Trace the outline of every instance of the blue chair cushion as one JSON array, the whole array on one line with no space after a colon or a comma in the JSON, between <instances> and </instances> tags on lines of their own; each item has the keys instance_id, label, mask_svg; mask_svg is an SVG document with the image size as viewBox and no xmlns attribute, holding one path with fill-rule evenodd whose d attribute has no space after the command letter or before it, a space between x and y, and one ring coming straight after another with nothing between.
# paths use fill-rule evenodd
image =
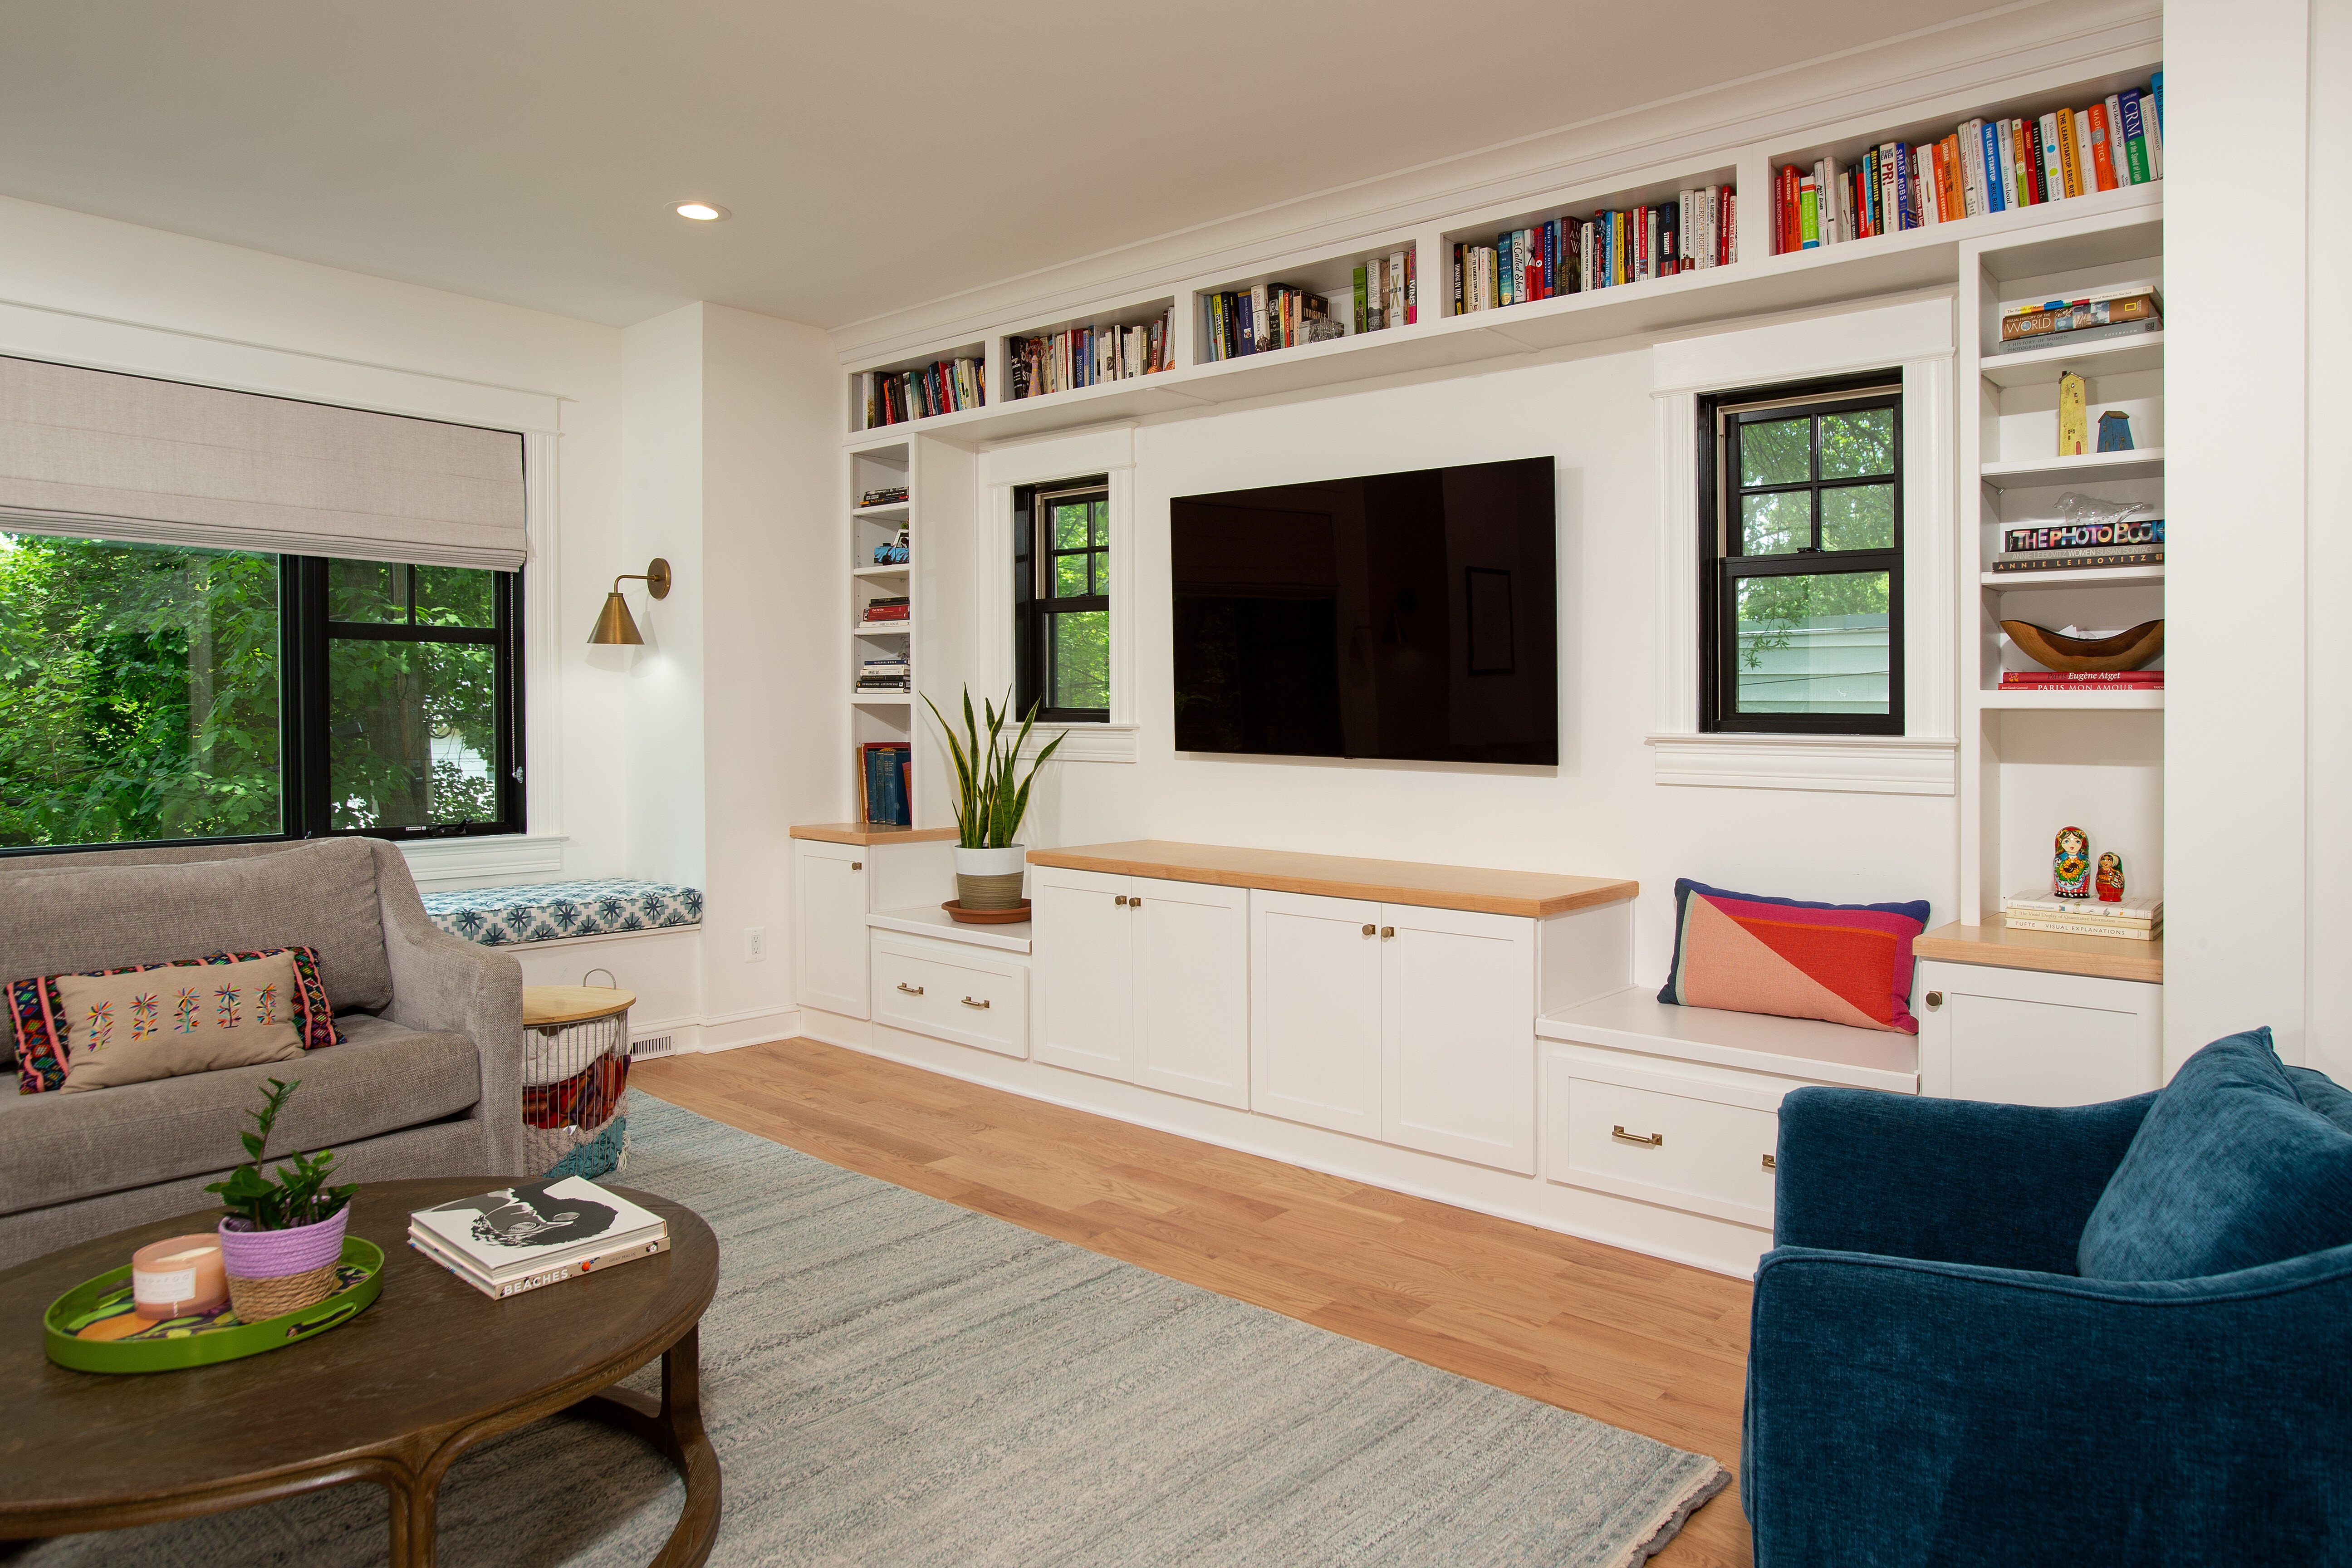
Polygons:
<instances>
[{"instance_id":1,"label":"blue chair cushion","mask_svg":"<svg viewBox=\"0 0 2352 1568\"><path fill-rule=\"evenodd\" d=\"M2278 1060L2267 1026L2216 1041L2191 1057L2159 1094L2085 1224L2076 1258L2084 1278L2126 1280L2196 1279L2273 1263L2352 1243L2352 1099L2322 1075L2287 1068Z\"/></svg>"}]
</instances>

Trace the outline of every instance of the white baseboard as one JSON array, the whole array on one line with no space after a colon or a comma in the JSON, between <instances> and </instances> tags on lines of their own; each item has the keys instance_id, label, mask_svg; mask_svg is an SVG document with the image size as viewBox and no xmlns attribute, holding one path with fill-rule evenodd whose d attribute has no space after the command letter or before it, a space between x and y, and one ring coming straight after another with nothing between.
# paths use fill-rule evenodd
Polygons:
<instances>
[{"instance_id":1,"label":"white baseboard","mask_svg":"<svg viewBox=\"0 0 2352 1568\"><path fill-rule=\"evenodd\" d=\"M715 1017L691 1016L665 1019L629 1019L632 1042L671 1037L674 1055L710 1054L786 1038L804 1033L798 1006L751 1010Z\"/></svg>"},{"instance_id":2,"label":"white baseboard","mask_svg":"<svg viewBox=\"0 0 2352 1568\"><path fill-rule=\"evenodd\" d=\"M1772 1238L1752 1227L1633 1199L1505 1172L1035 1062L958 1045L881 1025L803 1006L799 1032L811 1038L959 1079L1337 1176L1734 1277L1749 1278Z\"/></svg>"}]
</instances>

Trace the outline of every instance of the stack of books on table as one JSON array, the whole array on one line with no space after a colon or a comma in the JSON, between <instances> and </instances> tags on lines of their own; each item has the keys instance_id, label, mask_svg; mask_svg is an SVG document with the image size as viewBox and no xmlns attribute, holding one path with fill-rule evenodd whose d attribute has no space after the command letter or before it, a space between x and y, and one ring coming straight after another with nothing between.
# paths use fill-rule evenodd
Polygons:
<instances>
[{"instance_id":1,"label":"stack of books on table","mask_svg":"<svg viewBox=\"0 0 2352 1568\"><path fill-rule=\"evenodd\" d=\"M412 1214L408 1237L411 1247L493 1300L515 1295L668 1250L670 1240L662 1217L581 1177L520 1184Z\"/></svg>"},{"instance_id":2,"label":"stack of books on table","mask_svg":"<svg viewBox=\"0 0 2352 1568\"><path fill-rule=\"evenodd\" d=\"M2044 891L2027 891L2011 895L2003 900L2003 922L2009 929L2053 931L2146 942L2162 933L2162 901L2155 898L2127 897L2118 901L2104 901L2095 898L2060 898Z\"/></svg>"},{"instance_id":3,"label":"stack of books on table","mask_svg":"<svg viewBox=\"0 0 2352 1568\"><path fill-rule=\"evenodd\" d=\"M1991 563L1990 571L2004 574L2159 564L2165 560L2165 519L2153 517L2114 523L2013 526L2002 530L2002 548Z\"/></svg>"},{"instance_id":4,"label":"stack of books on table","mask_svg":"<svg viewBox=\"0 0 2352 1568\"><path fill-rule=\"evenodd\" d=\"M888 690L904 691L910 689L910 665L904 657L893 658L868 659L863 662L856 679L856 689L861 691Z\"/></svg>"}]
</instances>

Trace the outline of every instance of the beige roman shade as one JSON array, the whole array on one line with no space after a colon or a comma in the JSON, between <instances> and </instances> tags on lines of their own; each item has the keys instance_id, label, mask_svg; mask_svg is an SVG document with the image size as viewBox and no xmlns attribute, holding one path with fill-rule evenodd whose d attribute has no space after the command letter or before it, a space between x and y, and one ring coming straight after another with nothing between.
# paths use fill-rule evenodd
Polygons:
<instances>
[{"instance_id":1,"label":"beige roman shade","mask_svg":"<svg viewBox=\"0 0 2352 1568\"><path fill-rule=\"evenodd\" d=\"M0 356L0 530L325 556L518 570L526 556L522 438L520 434Z\"/></svg>"}]
</instances>

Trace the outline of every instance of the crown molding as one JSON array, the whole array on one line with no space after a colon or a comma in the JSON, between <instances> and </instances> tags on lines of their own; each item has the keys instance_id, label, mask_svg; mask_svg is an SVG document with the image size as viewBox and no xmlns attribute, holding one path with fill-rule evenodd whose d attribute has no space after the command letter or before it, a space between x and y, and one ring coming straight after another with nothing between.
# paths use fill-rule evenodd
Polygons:
<instances>
[{"instance_id":1,"label":"crown molding","mask_svg":"<svg viewBox=\"0 0 2352 1568\"><path fill-rule=\"evenodd\" d=\"M1607 193L1820 141L1939 116L2151 64L2161 58L2162 10L2141 0L2084 5L2023 0L1916 32L1136 242L832 330L830 335L845 368L920 353L932 346L1084 314L1346 248L1370 238L1433 225L1470 225L1489 208L1496 216Z\"/></svg>"}]
</instances>

